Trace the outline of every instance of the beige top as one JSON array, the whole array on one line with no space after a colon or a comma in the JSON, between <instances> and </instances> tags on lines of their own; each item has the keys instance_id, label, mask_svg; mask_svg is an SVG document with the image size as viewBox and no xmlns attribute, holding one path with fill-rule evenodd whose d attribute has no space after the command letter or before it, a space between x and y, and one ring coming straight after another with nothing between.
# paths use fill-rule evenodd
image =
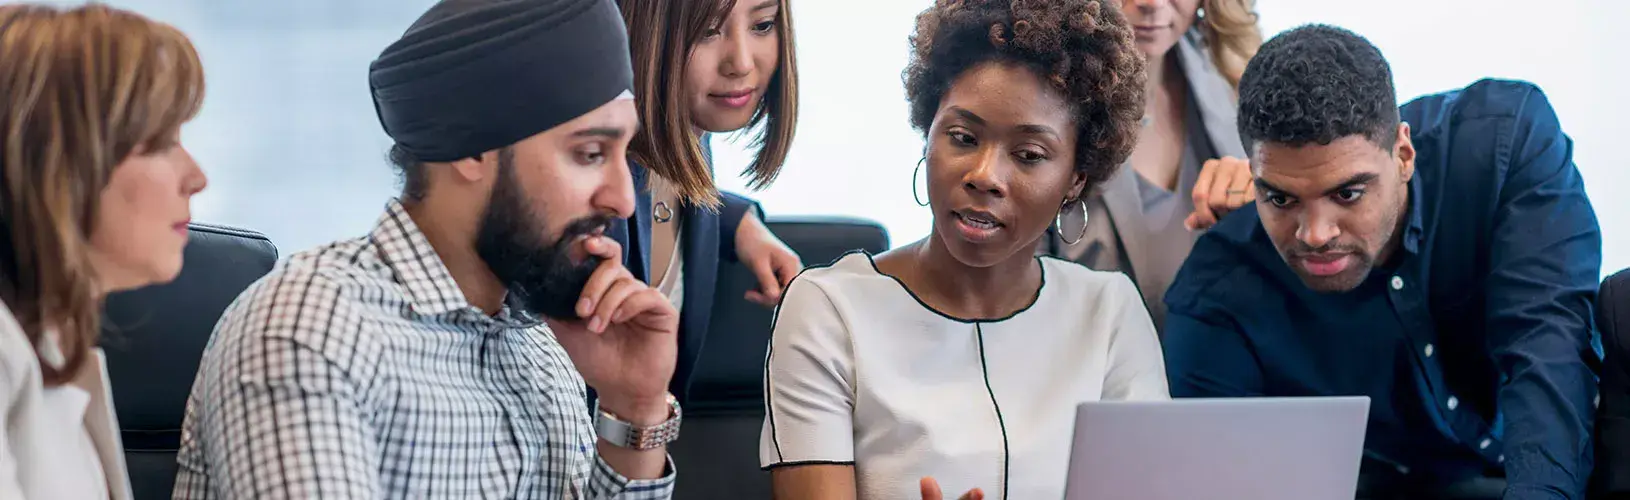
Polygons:
<instances>
[{"instance_id":1,"label":"beige top","mask_svg":"<svg viewBox=\"0 0 1630 500\"><path fill-rule=\"evenodd\" d=\"M128 500L131 496L116 416L113 412L104 359L100 351L93 352L92 358L70 384L48 388L44 386L40 367L33 348L7 307L0 305L0 427L5 430L0 436L0 499L13 500L61 499ZM41 356L49 362L61 363L62 357L52 334L42 346ZM78 422L82 425L62 425L66 422Z\"/></svg>"}]
</instances>

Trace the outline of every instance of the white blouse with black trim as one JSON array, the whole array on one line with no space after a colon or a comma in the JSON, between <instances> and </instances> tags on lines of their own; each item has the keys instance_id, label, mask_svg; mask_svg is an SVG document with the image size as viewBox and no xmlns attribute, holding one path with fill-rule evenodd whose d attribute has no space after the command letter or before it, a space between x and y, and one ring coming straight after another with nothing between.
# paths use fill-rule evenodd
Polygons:
<instances>
[{"instance_id":1,"label":"white blouse with black trim","mask_svg":"<svg viewBox=\"0 0 1630 500\"><path fill-rule=\"evenodd\" d=\"M1044 281L1032 305L1006 318L973 320L954 318L927 307L895 278L879 273L869 255L857 252L846 255L829 266L809 269L792 282L777 312L766 367L766 416L760 447L761 465L768 468L813 464L853 464L860 499L917 498L919 478L933 475L951 498L977 486L993 499L1062 498L1076 406L1088 400L1148 400L1169 398L1160 344L1139 293L1124 274L1093 271L1071 262L1038 256Z\"/></svg>"}]
</instances>

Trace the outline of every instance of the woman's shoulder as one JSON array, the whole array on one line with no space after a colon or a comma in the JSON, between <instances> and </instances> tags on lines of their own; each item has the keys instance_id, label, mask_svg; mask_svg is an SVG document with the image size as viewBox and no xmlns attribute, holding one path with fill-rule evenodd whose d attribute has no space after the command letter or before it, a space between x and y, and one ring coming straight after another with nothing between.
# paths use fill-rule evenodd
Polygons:
<instances>
[{"instance_id":1,"label":"woman's shoulder","mask_svg":"<svg viewBox=\"0 0 1630 500\"><path fill-rule=\"evenodd\" d=\"M1126 274L1116 271L1103 271L1095 270L1076 262L1048 256L1038 256L1044 269L1046 285L1052 292L1070 297L1069 304L1091 304L1114 305L1126 300L1142 300L1139 292Z\"/></svg>"},{"instance_id":2,"label":"woman's shoulder","mask_svg":"<svg viewBox=\"0 0 1630 500\"><path fill-rule=\"evenodd\" d=\"M801 281L826 289L833 287L843 287L880 278L887 278L878 271L871 255L860 249L845 253L827 264L808 266L793 280L795 284Z\"/></svg>"},{"instance_id":3,"label":"woman's shoulder","mask_svg":"<svg viewBox=\"0 0 1630 500\"><path fill-rule=\"evenodd\" d=\"M38 362L33 345L27 338L22 328L5 304L0 302L0 400L10 400L19 389L24 381L38 378Z\"/></svg>"}]
</instances>

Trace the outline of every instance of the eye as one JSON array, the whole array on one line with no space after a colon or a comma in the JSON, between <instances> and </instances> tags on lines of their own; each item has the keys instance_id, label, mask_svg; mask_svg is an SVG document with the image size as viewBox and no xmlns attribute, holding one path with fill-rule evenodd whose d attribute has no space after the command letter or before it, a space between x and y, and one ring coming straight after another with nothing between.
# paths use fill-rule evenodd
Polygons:
<instances>
[{"instance_id":1,"label":"eye","mask_svg":"<svg viewBox=\"0 0 1630 500\"><path fill-rule=\"evenodd\" d=\"M583 166L593 166L601 164L606 160L601 145L597 144L592 144L583 147L574 152L574 161Z\"/></svg>"},{"instance_id":2,"label":"eye","mask_svg":"<svg viewBox=\"0 0 1630 500\"><path fill-rule=\"evenodd\" d=\"M1286 208L1293 204L1294 202L1291 198L1285 195L1277 193L1266 193L1263 197L1266 202L1272 206L1278 208Z\"/></svg>"},{"instance_id":3,"label":"eye","mask_svg":"<svg viewBox=\"0 0 1630 500\"><path fill-rule=\"evenodd\" d=\"M1338 191L1331 196L1341 204L1353 204L1358 202L1366 192L1362 189L1356 188L1346 188Z\"/></svg>"},{"instance_id":4,"label":"eye","mask_svg":"<svg viewBox=\"0 0 1630 500\"><path fill-rule=\"evenodd\" d=\"M702 33L701 41L707 41L717 39L721 34L721 30L717 27L711 27L707 29Z\"/></svg>"},{"instance_id":5,"label":"eye","mask_svg":"<svg viewBox=\"0 0 1630 500\"><path fill-rule=\"evenodd\" d=\"M759 22L759 23L753 26L753 32L759 34L769 34L775 30L775 21L772 19Z\"/></svg>"},{"instance_id":6,"label":"eye","mask_svg":"<svg viewBox=\"0 0 1630 500\"><path fill-rule=\"evenodd\" d=\"M1041 163L1047 160L1047 155L1033 150L1022 149L1014 152L1013 156L1021 163L1029 165L1033 165Z\"/></svg>"},{"instance_id":7,"label":"eye","mask_svg":"<svg viewBox=\"0 0 1630 500\"><path fill-rule=\"evenodd\" d=\"M953 145L965 147L969 147L977 145L976 139L971 135L960 130L951 130L946 133Z\"/></svg>"}]
</instances>

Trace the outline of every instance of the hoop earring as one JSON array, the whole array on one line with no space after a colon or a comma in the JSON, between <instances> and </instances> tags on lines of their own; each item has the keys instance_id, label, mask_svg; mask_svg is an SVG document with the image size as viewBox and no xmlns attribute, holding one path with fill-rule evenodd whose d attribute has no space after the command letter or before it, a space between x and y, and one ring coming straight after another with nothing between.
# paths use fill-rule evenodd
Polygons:
<instances>
[{"instance_id":1,"label":"hoop earring","mask_svg":"<svg viewBox=\"0 0 1630 500\"><path fill-rule=\"evenodd\" d=\"M1069 205L1068 201L1062 204L1058 214L1055 217L1055 222L1060 239L1064 242L1066 246L1072 246L1080 242L1084 237L1087 229L1088 217L1088 209L1084 198L1078 198L1077 201L1081 208L1082 218L1081 229L1076 239L1072 240L1064 238L1063 221L1063 217L1065 210Z\"/></svg>"},{"instance_id":2,"label":"hoop earring","mask_svg":"<svg viewBox=\"0 0 1630 500\"><path fill-rule=\"evenodd\" d=\"M913 171L911 180L912 184L912 192L915 202L920 206L926 207L930 204L921 197L920 197L915 183L918 171L921 169L927 158L925 157L920 159Z\"/></svg>"}]
</instances>

